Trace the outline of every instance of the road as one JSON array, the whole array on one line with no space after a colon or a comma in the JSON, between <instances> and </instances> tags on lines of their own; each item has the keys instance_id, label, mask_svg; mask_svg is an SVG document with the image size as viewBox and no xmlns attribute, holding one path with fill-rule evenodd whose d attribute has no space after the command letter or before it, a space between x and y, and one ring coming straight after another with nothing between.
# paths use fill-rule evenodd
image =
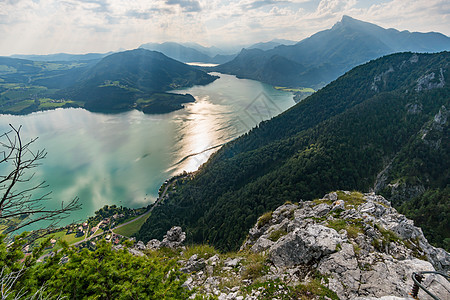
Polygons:
<instances>
[{"instance_id":1,"label":"road","mask_svg":"<svg viewBox=\"0 0 450 300\"><path fill-rule=\"evenodd\" d=\"M117 229L134 222L149 215L152 211L166 195L167 191L173 184L173 182L166 186L163 192L160 197L158 197L154 204L148 211L134 219L127 222L121 224L111 229L109 230L113 232ZM103 234L105 232L101 232L103 233L94 234L80 241L74 243L69 246L76 246L99 236ZM44 255L39 258L39 260L42 260L47 257L51 254L51 252L49 253ZM98 226L100 225L102 221L97 225ZM63 249L59 249L58 252L62 250Z\"/></svg>"},{"instance_id":2,"label":"road","mask_svg":"<svg viewBox=\"0 0 450 300\"><path fill-rule=\"evenodd\" d=\"M153 206L145 213L136 218L125 223L123 223L111 229L111 231L115 232L114 231L114 230L122 227L129 224L134 222L149 215L152 211L159 203L164 197L166 194L169 187L173 185L172 184L168 184L161 195L161 197L158 197Z\"/></svg>"}]
</instances>

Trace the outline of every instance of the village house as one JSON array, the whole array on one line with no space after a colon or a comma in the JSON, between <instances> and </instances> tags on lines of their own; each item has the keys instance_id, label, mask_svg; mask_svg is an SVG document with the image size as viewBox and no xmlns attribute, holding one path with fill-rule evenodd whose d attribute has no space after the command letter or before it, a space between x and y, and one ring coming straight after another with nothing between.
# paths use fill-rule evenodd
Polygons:
<instances>
[{"instance_id":1,"label":"village house","mask_svg":"<svg viewBox=\"0 0 450 300\"><path fill-rule=\"evenodd\" d=\"M98 229L98 227L93 227L90 232L90 234L94 234Z\"/></svg>"}]
</instances>

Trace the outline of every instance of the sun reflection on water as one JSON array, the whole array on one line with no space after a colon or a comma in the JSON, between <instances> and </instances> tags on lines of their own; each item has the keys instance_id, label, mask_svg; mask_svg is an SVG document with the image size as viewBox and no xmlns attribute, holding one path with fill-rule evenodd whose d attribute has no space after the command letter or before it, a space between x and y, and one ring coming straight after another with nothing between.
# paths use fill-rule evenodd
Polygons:
<instances>
[{"instance_id":1,"label":"sun reflection on water","mask_svg":"<svg viewBox=\"0 0 450 300\"><path fill-rule=\"evenodd\" d=\"M102 206L115 204L130 207L141 207L150 203L156 199L160 185L168 178L183 171L194 171L225 143L247 131L260 119L260 115L255 115L249 105L261 112L257 95L265 93L284 110L295 104L289 93L274 90L273 88L255 81L238 79L233 76L220 74L221 78L206 86L197 86L176 92L192 94L196 98L195 102L187 104L185 109L162 115L146 115L138 111L132 111L120 114L103 114L93 113L80 109L69 109L41 112L23 116L0 115L0 133L8 130L10 123L18 126L23 125L22 131L24 139L39 137L34 149L46 148L48 155L43 163L36 171L36 180L46 180L51 188L55 206L76 196L80 198L83 206L81 210L73 214L68 221L84 219L86 215L91 215Z\"/></svg>"}]
</instances>

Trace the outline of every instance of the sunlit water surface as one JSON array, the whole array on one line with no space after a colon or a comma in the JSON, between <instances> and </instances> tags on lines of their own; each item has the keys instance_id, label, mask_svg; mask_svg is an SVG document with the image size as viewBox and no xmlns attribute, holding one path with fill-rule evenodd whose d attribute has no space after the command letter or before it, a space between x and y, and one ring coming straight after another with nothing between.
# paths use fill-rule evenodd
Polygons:
<instances>
[{"instance_id":1,"label":"sunlit water surface","mask_svg":"<svg viewBox=\"0 0 450 300\"><path fill-rule=\"evenodd\" d=\"M7 132L10 124L18 127L22 124L21 135L24 140L39 137L32 147L37 150L44 148L48 153L47 157L38 168L33 169L36 173L34 181L45 180L52 192L52 199L46 204L55 208L62 200L67 201L78 195L82 204L82 209L73 213L63 222L67 223L84 219L102 206L115 204L131 207L140 207L148 205L156 199L158 190L165 179L183 171L194 171L218 148L208 149L227 142L248 131L261 121L273 117L295 104L291 93L275 90L271 86L252 80L238 79L234 76L212 73L221 77L207 86L198 86L173 92L180 93L190 93L196 98L196 102L187 104L185 109L162 115L146 115L138 111L133 111L117 114L92 113L82 109L62 109L35 113L24 116L0 115L0 133ZM0 172L5 173L4 167L0 166Z\"/></svg>"}]
</instances>

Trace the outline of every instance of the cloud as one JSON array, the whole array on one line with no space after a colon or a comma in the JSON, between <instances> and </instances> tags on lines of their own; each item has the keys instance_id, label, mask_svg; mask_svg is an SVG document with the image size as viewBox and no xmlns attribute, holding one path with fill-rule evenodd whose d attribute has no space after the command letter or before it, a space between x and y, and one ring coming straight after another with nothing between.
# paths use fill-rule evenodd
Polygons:
<instances>
[{"instance_id":1,"label":"cloud","mask_svg":"<svg viewBox=\"0 0 450 300\"><path fill-rule=\"evenodd\" d=\"M202 10L198 1L196 0L166 0L165 4L166 3L168 5L177 5L181 7L184 12L199 12Z\"/></svg>"},{"instance_id":2,"label":"cloud","mask_svg":"<svg viewBox=\"0 0 450 300\"><path fill-rule=\"evenodd\" d=\"M257 1L251 0L253 1L247 1L241 2L241 8L245 10L258 9L265 6L272 5L287 4L291 3L291 1L275 0L255 0Z\"/></svg>"},{"instance_id":3,"label":"cloud","mask_svg":"<svg viewBox=\"0 0 450 300\"><path fill-rule=\"evenodd\" d=\"M351 15L356 18L366 21L371 22L386 28L395 28L399 30L419 31L420 32L438 31L448 35L450 33L448 24L450 24L450 2L443 0L414 0L408 1L396 0L392 0L384 3L374 4L365 9L354 9L350 11Z\"/></svg>"},{"instance_id":4,"label":"cloud","mask_svg":"<svg viewBox=\"0 0 450 300\"><path fill-rule=\"evenodd\" d=\"M450 35L450 2L446 0L251 0L113 0L0 0L0 55L9 55L14 53L97 52L105 52L122 48L133 49L144 43L151 42L177 41L182 42L192 41L207 45L223 44L228 45L237 44L241 45L270 40L274 38L283 38L298 41L315 33L329 28L346 15L387 28L422 32L437 31Z\"/></svg>"},{"instance_id":5,"label":"cloud","mask_svg":"<svg viewBox=\"0 0 450 300\"><path fill-rule=\"evenodd\" d=\"M85 3L92 6L91 7L92 11L97 12L110 12L110 5L107 0L77 0L81 3Z\"/></svg>"},{"instance_id":6,"label":"cloud","mask_svg":"<svg viewBox=\"0 0 450 300\"><path fill-rule=\"evenodd\" d=\"M164 7L153 7L146 10L131 9L131 10L126 11L125 16L128 17L137 19L146 20L156 17L158 15L167 15L176 13L172 10L172 9Z\"/></svg>"},{"instance_id":7,"label":"cloud","mask_svg":"<svg viewBox=\"0 0 450 300\"><path fill-rule=\"evenodd\" d=\"M331 18L345 14L358 2L355 0L321 0L318 6L316 11L311 15L317 18L322 20L326 18Z\"/></svg>"}]
</instances>

